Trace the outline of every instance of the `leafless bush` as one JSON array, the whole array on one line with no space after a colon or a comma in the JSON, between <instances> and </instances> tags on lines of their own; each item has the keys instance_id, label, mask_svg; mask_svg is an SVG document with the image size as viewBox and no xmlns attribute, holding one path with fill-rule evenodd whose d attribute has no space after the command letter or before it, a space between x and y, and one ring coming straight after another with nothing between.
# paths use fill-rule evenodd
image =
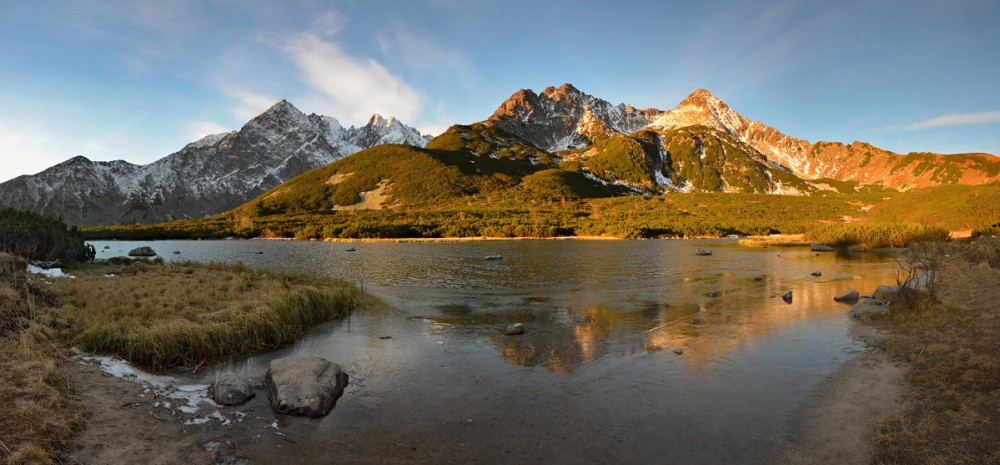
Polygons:
<instances>
[{"instance_id":1,"label":"leafless bush","mask_svg":"<svg viewBox=\"0 0 1000 465\"><path fill-rule=\"evenodd\" d=\"M910 245L902 255L896 257L895 270L897 289L896 296L899 302L907 308L915 308L921 304L928 306L938 301L938 284L940 280L940 269L945 255L938 244L923 242Z\"/></svg>"}]
</instances>

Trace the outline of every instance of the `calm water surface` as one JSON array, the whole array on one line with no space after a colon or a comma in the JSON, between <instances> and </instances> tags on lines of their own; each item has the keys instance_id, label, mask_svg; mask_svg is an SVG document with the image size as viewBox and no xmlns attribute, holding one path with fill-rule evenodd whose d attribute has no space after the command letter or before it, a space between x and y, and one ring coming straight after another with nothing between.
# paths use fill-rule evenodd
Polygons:
<instances>
[{"instance_id":1,"label":"calm water surface","mask_svg":"<svg viewBox=\"0 0 1000 465\"><path fill-rule=\"evenodd\" d=\"M357 283L398 310L360 312L345 320L320 325L292 347L217 364L198 376L177 375L191 382L209 382L217 371L232 370L246 376L262 376L270 359L290 355L321 356L344 365L352 380L333 413L321 419L277 418L281 432L295 438L296 452L305 461L375 463L769 463L781 449L794 412L823 377L865 346L848 335L847 305L835 303L831 296L852 288L865 293L893 280L891 262L875 255L840 257L832 253L815 254L804 248L744 248L731 241L497 241L446 243L352 243L233 241L94 242L100 259L123 254L138 245L150 245L167 260L242 262L253 266L316 273ZM513 321L526 324L526 335L505 337L501 330ZM694 256L697 247L712 249L713 256ZM266 400L256 399L257 412L266 411ZM793 302L785 303L780 295L793 290ZM498 254L503 260L483 260Z\"/></svg>"}]
</instances>

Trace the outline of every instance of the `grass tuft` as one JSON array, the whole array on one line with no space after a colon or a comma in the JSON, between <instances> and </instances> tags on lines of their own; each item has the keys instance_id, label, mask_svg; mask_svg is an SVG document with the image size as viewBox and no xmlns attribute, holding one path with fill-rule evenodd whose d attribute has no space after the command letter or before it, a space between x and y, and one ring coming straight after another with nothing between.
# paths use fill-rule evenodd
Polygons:
<instances>
[{"instance_id":1,"label":"grass tuft","mask_svg":"<svg viewBox=\"0 0 1000 465\"><path fill-rule=\"evenodd\" d=\"M110 270L114 277L105 276L110 269L99 267L82 268L77 274L78 279L61 281L58 286L65 297L62 312L75 331L74 340L87 351L114 353L135 364L153 368L191 366L211 358L239 354L279 346L299 338L308 326L324 321L345 316L356 307L360 293L352 284L313 277L257 271L243 265L153 264L145 263L132 270L121 267Z\"/></svg>"}]
</instances>

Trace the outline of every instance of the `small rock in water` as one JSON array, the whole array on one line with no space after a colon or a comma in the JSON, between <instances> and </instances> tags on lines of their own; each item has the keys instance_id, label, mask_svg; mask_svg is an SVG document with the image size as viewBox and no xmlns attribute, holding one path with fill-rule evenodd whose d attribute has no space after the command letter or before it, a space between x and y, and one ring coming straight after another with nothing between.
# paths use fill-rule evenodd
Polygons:
<instances>
[{"instance_id":1,"label":"small rock in water","mask_svg":"<svg viewBox=\"0 0 1000 465\"><path fill-rule=\"evenodd\" d=\"M712 255L712 251L710 250L705 249L701 248L697 248L695 252L695 255L700 256L707 256Z\"/></svg>"},{"instance_id":2,"label":"small rock in water","mask_svg":"<svg viewBox=\"0 0 1000 465\"><path fill-rule=\"evenodd\" d=\"M383 340L393 339L392 338L392 336L380 336L379 338Z\"/></svg>"},{"instance_id":3,"label":"small rock in water","mask_svg":"<svg viewBox=\"0 0 1000 465\"><path fill-rule=\"evenodd\" d=\"M503 258L502 256L498 255L491 255L483 258L485 260L489 261L502 260Z\"/></svg>"},{"instance_id":4,"label":"small rock in water","mask_svg":"<svg viewBox=\"0 0 1000 465\"><path fill-rule=\"evenodd\" d=\"M722 296L720 291L713 291L709 293L709 297L713 297L713 298Z\"/></svg>"},{"instance_id":5,"label":"small rock in water","mask_svg":"<svg viewBox=\"0 0 1000 465\"><path fill-rule=\"evenodd\" d=\"M111 248L109 247L111 246L107 245L102 248L106 250L109 249Z\"/></svg>"},{"instance_id":6,"label":"small rock in water","mask_svg":"<svg viewBox=\"0 0 1000 465\"><path fill-rule=\"evenodd\" d=\"M255 394L250 386L242 379L232 372L225 372L217 375L215 380L210 389L211 396L216 403L223 405L237 405L245 402L255 396Z\"/></svg>"},{"instance_id":7,"label":"small rock in water","mask_svg":"<svg viewBox=\"0 0 1000 465\"><path fill-rule=\"evenodd\" d=\"M834 297L834 300L838 302L855 302L859 300L860 296L859 292L855 290L849 290Z\"/></svg>"},{"instance_id":8,"label":"small rock in water","mask_svg":"<svg viewBox=\"0 0 1000 465\"><path fill-rule=\"evenodd\" d=\"M787 292L783 294L782 299L787 303L791 303L793 298L793 294L792 291L787 291Z\"/></svg>"},{"instance_id":9,"label":"small rock in water","mask_svg":"<svg viewBox=\"0 0 1000 465\"><path fill-rule=\"evenodd\" d=\"M176 255L178 255L182 253L178 250L176 250L172 253Z\"/></svg>"},{"instance_id":10,"label":"small rock in water","mask_svg":"<svg viewBox=\"0 0 1000 465\"><path fill-rule=\"evenodd\" d=\"M684 352L684 350L679 348L677 350L676 348L673 352L678 355L682 355Z\"/></svg>"},{"instance_id":11,"label":"small rock in water","mask_svg":"<svg viewBox=\"0 0 1000 465\"><path fill-rule=\"evenodd\" d=\"M817 270L817 271L812 272L811 275L815 277L819 277L822 276L822 272Z\"/></svg>"},{"instance_id":12,"label":"small rock in water","mask_svg":"<svg viewBox=\"0 0 1000 465\"><path fill-rule=\"evenodd\" d=\"M519 335L525 333L525 329L522 323L517 323L509 325L505 328L504 333L506 335Z\"/></svg>"},{"instance_id":13,"label":"small rock in water","mask_svg":"<svg viewBox=\"0 0 1000 465\"><path fill-rule=\"evenodd\" d=\"M831 246L823 244L811 244L810 247L811 251L816 252L828 252L835 251L835 249Z\"/></svg>"},{"instance_id":14,"label":"small rock in water","mask_svg":"<svg viewBox=\"0 0 1000 465\"><path fill-rule=\"evenodd\" d=\"M754 281L759 282L763 281L763 277L759 276L758 276L754 278Z\"/></svg>"}]
</instances>

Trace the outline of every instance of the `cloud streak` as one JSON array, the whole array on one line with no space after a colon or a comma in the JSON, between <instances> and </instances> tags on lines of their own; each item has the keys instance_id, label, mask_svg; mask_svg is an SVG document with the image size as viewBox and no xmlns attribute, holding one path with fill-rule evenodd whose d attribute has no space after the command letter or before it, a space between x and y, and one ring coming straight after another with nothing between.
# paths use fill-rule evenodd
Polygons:
<instances>
[{"instance_id":1,"label":"cloud streak","mask_svg":"<svg viewBox=\"0 0 1000 465\"><path fill-rule=\"evenodd\" d=\"M343 115L351 121L364 121L374 112L395 116L409 122L419 114L422 98L417 91L374 59L365 59L354 56L347 52L336 43L323 40L311 33L302 33L289 40L286 50L301 72L306 83L329 99L335 115Z\"/></svg>"},{"instance_id":2,"label":"cloud streak","mask_svg":"<svg viewBox=\"0 0 1000 465\"><path fill-rule=\"evenodd\" d=\"M956 113L939 116L905 126L904 129L911 131L950 126L957 126L981 124L996 123L1000 123L1000 111L987 111L989 112L969 113Z\"/></svg>"}]
</instances>

